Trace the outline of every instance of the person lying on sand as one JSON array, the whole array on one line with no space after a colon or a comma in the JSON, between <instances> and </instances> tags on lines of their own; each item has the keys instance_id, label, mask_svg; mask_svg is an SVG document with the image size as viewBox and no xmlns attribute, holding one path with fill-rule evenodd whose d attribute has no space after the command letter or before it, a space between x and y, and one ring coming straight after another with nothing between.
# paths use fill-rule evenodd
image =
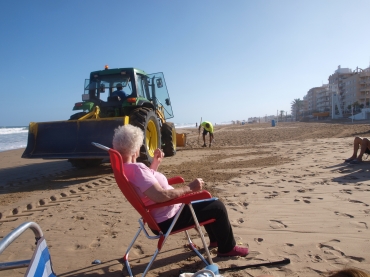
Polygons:
<instances>
[{"instance_id":1,"label":"person lying on sand","mask_svg":"<svg viewBox=\"0 0 370 277\"><path fill-rule=\"evenodd\" d=\"M350 158L346 159L345 158L345 162L352 164L358 164L362 162L362 158L365 153L369 155L370 153L370 141L366 138L359 137L355 137L354 140L354 149L353 154ZM360 148L360 152L358 156L357 157L357 153Z\"/></svg>"},{"instance_id":2,"label":"person lying on sand","mask_svg":"<svg viewBox=\"0 0 370 277\"><path fill-rule=\"evenodd\" d=\"M141 129L132 125L119 126L115 131L113 139L113 148L119 152L123 159L123 165L126 177L134 185L137 192L146 205L168 201L183 195L201 190L204 182L200 177L183 187L175 189L169 185L166 177L157 170L165 154L160 149L156 149L154 153L154 159L149 168L142 163L136 162L144 137ZM210 247L218 247L218 257L241 256L246 256L249 252L248 248L237 246L229 220L226 208L220 200L195 203L193 206L196 215L199 221L205 221L214 218L215 222L208 224L204 226L210 239ZM170 226L176 213L180 207L180 203L166 207L155 209L151 211L152 214L162 231L166 232ZM194 224L193 218L189 208L186 204L172 231L181 229Z\"/></svg>"}]
</instances>

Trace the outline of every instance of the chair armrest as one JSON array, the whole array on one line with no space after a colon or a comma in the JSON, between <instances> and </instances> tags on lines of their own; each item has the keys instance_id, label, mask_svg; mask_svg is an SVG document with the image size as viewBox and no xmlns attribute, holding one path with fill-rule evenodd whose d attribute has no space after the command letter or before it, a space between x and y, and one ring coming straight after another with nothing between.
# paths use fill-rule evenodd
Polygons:
<instances>
[{"instance_id":1,"label":"chair armrest","mask_svg":"<svg viewBox=\"0 0 370 277\"><path fill-rule=\"evenodd\" d=\"M158 203L147 206L146 205L146 209L151 210L151 209L163 207L172 205L177 204L189 204L190 202L200 200L212 198L211 194L208 191L204 190L187 194L171 200L166 202Z\"/></svg>"},{"instance_id":2,"label":"chair armrest","mask_svg":"<svg viewBox=\"0 0 370 277\"><path fill-rule=\"evenodd\" d=\"M183 183L185 182L183 178L180 176L177 176L167 179L168 180L168 184L171 185Z\"/></svg>"}]
</instances>

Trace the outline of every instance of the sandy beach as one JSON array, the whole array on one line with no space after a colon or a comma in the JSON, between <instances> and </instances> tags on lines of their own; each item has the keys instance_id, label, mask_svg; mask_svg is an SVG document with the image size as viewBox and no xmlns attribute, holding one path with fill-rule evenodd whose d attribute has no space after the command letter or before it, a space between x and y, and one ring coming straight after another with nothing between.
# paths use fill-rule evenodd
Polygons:
<instances>
[{"instance_id":1,"label":"sandy beach","mask_svg":"<svg viewBox=\"0 0 370 277\"><path fill-rule=\"evenodd\" d=\"M263 267L223 273L223 276L258 276L262 274L270 274L276 276L324 276L328 271L351 267L356 267L370 271L370 158L359 165L344 164L344 159L352 155L353 136L370 136L370 123L279 123L273 128L271 124L215 125L215 142L212 148L202 148L202 138L198 136L198 129L182 129L177 132L187 134L187 146L178 148L176 156L165 158L159 170L168 177L183 176L187 183L198 177L204 178L206 189L223 201L227 207L234 232L238 244L248 246L251 254L243 258L217 258L215 250L211 251L213 259L221 268L289 258L292 262L286 266ZM23 149L0 152L0 239L23 222L34 221L41 226L50 250L55 273L59 276L118 276L128 276L121 259L138 228L138 214L128 203L116 185L109 162L93 169L75 169L65 160L29 160L20 158ZM202 269L204 265L195 254L188 249L184 234L177 234L169 238L147 276L179 276L179 271L192 272ZM35 246L33 233L29 229L0 255L0 262L31 258ZM156 241L148 241L142 234L129 255L135 276L140 276L155 249ZM26 269L0 270L0 276L23 276ZM91 264L96 258L103 263L97 265ZM200 240L195 239L196 245L201 245Z\"/></svg>"}]
</instances>

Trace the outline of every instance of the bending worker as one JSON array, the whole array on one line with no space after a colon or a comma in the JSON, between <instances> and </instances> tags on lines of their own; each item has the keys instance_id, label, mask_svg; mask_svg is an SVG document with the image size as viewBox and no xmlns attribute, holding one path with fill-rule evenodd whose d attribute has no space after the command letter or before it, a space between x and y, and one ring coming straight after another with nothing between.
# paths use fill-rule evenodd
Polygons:
<instances>
[{"instance_id":1,"label":"bending worker","mask_svg":"<svg viewBox=\"0 0 370 277\"><path fill-rule=\"evenodd\" d=\"M213 130L213 125L208 121L203 121L199 126L199 133L202 126L203 128L203 139L204 143L202 147L206 147L207 146L205 141L205 137L209 132L209 147L211 147L213 139L214 139Z\"/></svg>"}]
</instances>

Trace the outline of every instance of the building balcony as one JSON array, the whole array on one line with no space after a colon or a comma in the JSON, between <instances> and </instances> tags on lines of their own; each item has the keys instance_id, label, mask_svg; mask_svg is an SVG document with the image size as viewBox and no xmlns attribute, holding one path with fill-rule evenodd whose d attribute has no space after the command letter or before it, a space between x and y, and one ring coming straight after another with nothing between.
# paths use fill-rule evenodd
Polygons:
<instances>
[{"instance_id":1,"label":"building balcony","mask_svg":"<svg viewBox=\"0 0 370 277\"><path fill-rule=\"evenodd\" d=\"M360 78L370 76L370 71L364 71L360 73L359 72L359 76Z\"/></svg>"}]
</instances>

